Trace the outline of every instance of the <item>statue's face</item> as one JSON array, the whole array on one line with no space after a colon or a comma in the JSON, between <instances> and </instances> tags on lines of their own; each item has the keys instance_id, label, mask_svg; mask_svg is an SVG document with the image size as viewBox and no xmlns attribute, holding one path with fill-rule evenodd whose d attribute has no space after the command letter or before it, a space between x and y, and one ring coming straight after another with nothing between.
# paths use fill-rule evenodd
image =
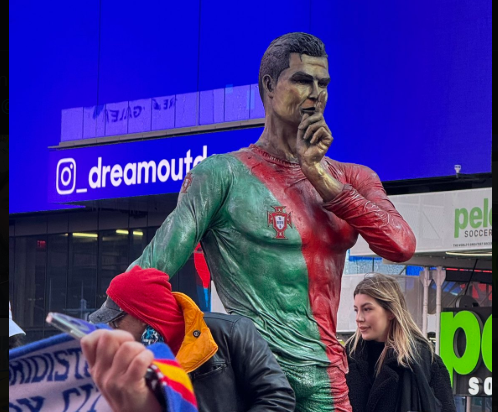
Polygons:
<instances>
[{"instance_id":1,"label":"statue's face","mask_svg":"<svg viewBox=\"0 0 498 412\"><path fill-rule=\"evenodd\" d=\"M318 95L323 91L327 94L327 87L330 81L328 69L328 59L325 57L313 57L296 53L290 53L289 66L290 67L281 72L273 94L272 105L275 115L285 122L298 125L304 112L308 109L316 108Z\"/></svg>"}]
</instances>

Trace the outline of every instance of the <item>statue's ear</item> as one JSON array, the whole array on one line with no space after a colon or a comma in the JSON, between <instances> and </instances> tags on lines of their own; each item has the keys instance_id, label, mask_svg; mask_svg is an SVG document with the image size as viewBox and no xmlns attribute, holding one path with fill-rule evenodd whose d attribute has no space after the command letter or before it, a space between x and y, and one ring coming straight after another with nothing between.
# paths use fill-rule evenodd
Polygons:
<instances>
[{"instance_id":1,"label":"statue's ear","mask_svg":"<svg viewBox=\"0 0 498 412\"><path fill-rule=\"evenodd\" d=\"M263 79L262 83L265 90L265 94L270 98L274 97L273 96L274 88L274 84L273 80L270 75L265 75L263 78Z\"/></svg>"}]
</instances>

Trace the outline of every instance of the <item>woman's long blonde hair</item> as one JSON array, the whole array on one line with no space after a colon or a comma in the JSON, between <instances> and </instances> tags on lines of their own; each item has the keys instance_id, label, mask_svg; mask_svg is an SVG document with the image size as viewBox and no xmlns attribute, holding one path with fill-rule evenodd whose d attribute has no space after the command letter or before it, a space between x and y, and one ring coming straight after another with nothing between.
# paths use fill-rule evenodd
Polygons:
<instances>
[{"instance_id":1,"label":"woman's long blonde hair","mask_svg":"<svg viewBox=\"0 0 498 412\"><path fill-rule=\"evenodd\" d=\"M430 349L432 357L434 353L432 345L425 337L414 321L407 307L406 301L398 282L394 277L376 273L370 273L357 285L354 292L354 296L361 294L367 295L375 299L380 306L394 315L390 325L384 349L380 356L376 366L376 375L378 374L383 363L385 361L387 350L391 348L396 355L398 364L409 369L418 357L416 346L417 341L425 342ZM359 343L363 341L359 328L347 343L351 347L350 353L353 358L354 353L357 349Z\"/></svg>"}]
</instances>

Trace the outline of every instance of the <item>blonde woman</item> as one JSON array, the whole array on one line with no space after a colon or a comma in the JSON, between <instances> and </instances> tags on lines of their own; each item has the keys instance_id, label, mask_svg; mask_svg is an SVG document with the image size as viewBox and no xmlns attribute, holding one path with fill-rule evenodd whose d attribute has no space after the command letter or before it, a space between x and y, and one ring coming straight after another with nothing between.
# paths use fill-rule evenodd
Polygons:
<instances>
[{"instance_id":1,"label":"blonde woman","mask_svg":"<svg viewBox=\"0 0 498 412\"><path fill-rule=\"evenodd\" d=\"M456 412L448 371L439 356L435 355L431 344L424 336L413 320L408 310L404 296L396 279L382 274L369 274L357 286L354 292L354 309L356 313L357 331L346 343L349 365L347 379L350 401L354 412Z\"/></svg>"}]
</instances>

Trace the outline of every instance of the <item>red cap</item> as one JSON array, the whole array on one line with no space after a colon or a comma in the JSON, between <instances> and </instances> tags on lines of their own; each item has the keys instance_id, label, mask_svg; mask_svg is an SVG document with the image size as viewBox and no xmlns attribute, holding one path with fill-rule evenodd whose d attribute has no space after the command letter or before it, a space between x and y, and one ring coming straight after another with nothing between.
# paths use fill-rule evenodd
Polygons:
<instances>
[{"instance_id":1,"label":"red cap","mask_svg":"<svg viewBox=\"0 0 498 412\"><path fill-rule=\"evenodd\" d=\"M178 351L185 336L185 325L182 311L172 293L172 288L167 274L154 268L144 269L137 265L128 272L123 273L113 278L106 293L122 310L149 325L162 335L165 341L170 347L175 355Z\"/></svg>"}]
</instances>

